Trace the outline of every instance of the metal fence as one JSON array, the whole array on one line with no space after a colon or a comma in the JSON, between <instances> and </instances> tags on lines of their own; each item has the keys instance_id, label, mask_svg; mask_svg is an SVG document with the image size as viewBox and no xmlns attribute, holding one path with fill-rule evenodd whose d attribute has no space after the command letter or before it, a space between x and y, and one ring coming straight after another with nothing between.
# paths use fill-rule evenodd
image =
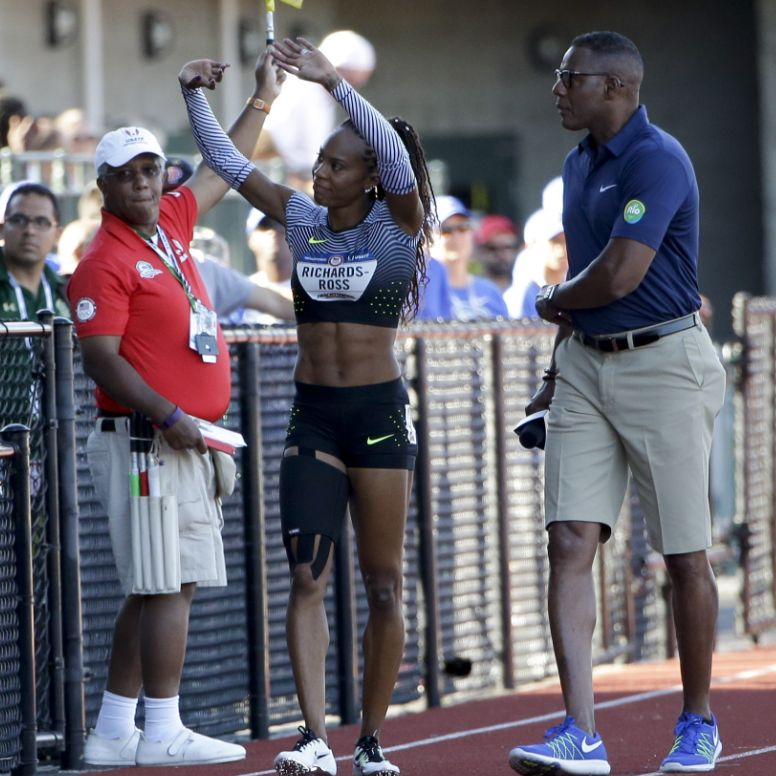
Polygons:
<instances>
[{"instance_id":1,"label":"metal fence","mask_svg":"<svg viewBox=\"0 0 776 776\"><path fill-rule=\"evenodd\" d=\"M776 476L776 298L753 298L739 293L734 299L734 329L739 339L738 348L732 353L738 373L737 379L740 387L735 400L735 437L737 496L735 534L740 546L741 567L743 571L742 616L744 630L756 640L764 630L776 627Z\"/></svg>"},{"instance_id":2,"label":"metal fence","mask_svg":"<svg viewBox=\"0 0 776 776\"><path fill-rule=\"evenodd\" d=\"M410 390L420 448L406 537L404 608L407 625L406 648L392 702L400 705L421 699L430 705L539 679L555 672L546 613L547 563L542 515L543 453L521 448L511 430L538 384L552 346L553 327L511 321L503 324L423 324L403 332L397 347ZM224 534L229 582L227 588L197 591L181 691L183 720L193 728L214 735L267 736L273 728L300 718L283 629L290 579L280 532L278 496L279 463L292 395L296 343L294 330L247 328L228 330L234 389L225 424L243 433L250 445L237 455L239 477L234 494L224 502ZM31 489L45 489L43 541L31 541L36 573L48 579L47 603L36 603L36 640L47 644L43 668L51 678L37 689L39 730L38 743L68 768L80 767L84 727L94 722L105 682L113 621L121 600L110 548L106 518L94 494L86 464L85 443L95 416L91 381L83 374L67 321L23 337L0 331L0 367L6 376L9 363L37 365L27 376L39 384L41 422L33 423ZM594 649L596 662L652 658L665 654L666 608L635 498L625 505L617 532L600 553L595 567L600 609ZM368 607L359 581L351 531L337 549L336 574L325 604L333 627L327 669L327 711L347 723L356 720L360 695L358 638ZM31 388L20 379L6 401L30 408ZM5 740L0 716L0 747L16 738L12 725ZM11 492L0 488L0 521ZM57 623L51 597L61 600L62 621ZM6 687L0 684L0 715ZM23 344L5 347L11 337Z\"/></svg>"}]
</instances>

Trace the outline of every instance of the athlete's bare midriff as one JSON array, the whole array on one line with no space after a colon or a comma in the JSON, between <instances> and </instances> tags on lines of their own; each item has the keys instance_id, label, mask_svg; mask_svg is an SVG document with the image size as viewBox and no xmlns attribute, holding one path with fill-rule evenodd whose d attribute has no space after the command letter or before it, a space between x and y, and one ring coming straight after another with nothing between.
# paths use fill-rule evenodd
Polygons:
<instances>
[{"instance_id":1,"label":"athlete's bare midriff","mask_svg":"<svg viewBox=\"0 0 776 776\"><path fill-rule=\"evenodd\" d=\"M393 350L397 331L392 328L350 323L319 322L301 324L297 327L299 352L294 377L299 382L325 386L340 387L375 384L396 379L402 373Z\"/></svg>"}]
</instances>

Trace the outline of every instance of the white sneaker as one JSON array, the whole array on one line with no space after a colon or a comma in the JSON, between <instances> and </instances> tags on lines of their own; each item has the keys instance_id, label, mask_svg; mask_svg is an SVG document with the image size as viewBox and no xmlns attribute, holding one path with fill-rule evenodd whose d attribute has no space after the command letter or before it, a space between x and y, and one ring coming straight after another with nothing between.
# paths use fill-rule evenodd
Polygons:
<instances>
[{"instance_id":1,"label":"white sneaker","mask_svg":"<svg viewBox=\"0 0 776 776\"><path fill-rule=\"evenodd\" d=\"M275 759L273 764L279 776L300 776L304 774L328 774L328 776L335 776L337 770L336 761L332 751L324 740L319 737L312 729L300 726L298 729L302 737L294 745L293 750L280 752Z\"/></svg>"},{"instance_id":2,"label":"white sneaker","mask_svg":"<svg viewBox=\"0 0 776 776\"><path fill-rule=\"evenodd\" d=\"M134 765L136 761L136 755L141 733L136 727L131 735L125 738L108 738L100 736L92 730L88 734L84 748L84 761L91 765L122 766Z\"/></svg>"},{"instance_id":3,"label":"white sneaker","mask_svg":"<svg viewBox=\"0 0 776 776\"><path fill-rule=\"evenodd\" d=\"M136 764L144 766L155 766L230 762L245 759L246 749L239 745L208 737L194 732L184 727L171 740L164 742L151 742L142 734L136 752Z\"/></svg>"},{"instance_id":4,"label":"white sneaker","mask_svg":"<svg viewBox=\"0 0 776 776\"><path fill-rule=\"evenodd\" d=\"M353 776L392 776L400 773L400 769L385 758L376 736L368 735L360 738L356 745L353 761Z\"/></svg>"}]
</instances>

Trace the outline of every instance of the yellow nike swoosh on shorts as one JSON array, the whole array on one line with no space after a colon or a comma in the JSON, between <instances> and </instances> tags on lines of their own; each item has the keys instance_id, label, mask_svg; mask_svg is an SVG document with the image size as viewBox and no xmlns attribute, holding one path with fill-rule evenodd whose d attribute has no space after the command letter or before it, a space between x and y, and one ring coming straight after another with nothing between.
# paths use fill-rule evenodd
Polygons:
<instances>
[{"instance_id":1,"label":"yellow nike swoosh on shorts","mask_svg":"<svg viewBox=\"0 0 776 776\"><path fill-rule=\"evenodd\" d=\"M317 244L324 243L328 241L328 238L322 238L324 239L319 238L311 237L307 240L309 244Z\"/></svg>"},{"instance_id":2,"label":"yellow nike swoosh on shorts","mask_svg":"<svg viewBox=\"0 0 776 776\"><path fill-rule=\"evenodd\" d=\"M373 438L370 436L367 437L367 445L373 445L391 438L395 436L395 434L389 434L384 436Z\"/></svg>"}]
</instances>

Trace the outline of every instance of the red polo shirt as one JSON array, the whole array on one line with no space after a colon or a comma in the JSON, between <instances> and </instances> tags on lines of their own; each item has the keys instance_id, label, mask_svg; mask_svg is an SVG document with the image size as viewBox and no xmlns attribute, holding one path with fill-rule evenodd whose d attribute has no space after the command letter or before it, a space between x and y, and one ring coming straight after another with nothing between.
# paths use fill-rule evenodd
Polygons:
<instances>
[{"instance_id":1,"label":"red polo shirt","mask_svg":"<svg viewBox=\"0 0 776 776\"><path fill-rule=\"evenodd\" d=\"M190 304L182 286L147 242L124 221L103 210L101 226L69 282L68 289L77 334L81 338L100 335L122 337L119 352L154 390L190 414L213 421L223 416L230 400L230 357L219 326L218 333L219 354L216 363L206 363L188 346ZM197 215L196 200L191 190L184 186L161 198L159 224L166 234L182 271L188 281L195 296L212 309L207 291L188 249ZM96 393L97 407L111 412L129 412L98 387Z\"/></svg>"}]
</instances>

